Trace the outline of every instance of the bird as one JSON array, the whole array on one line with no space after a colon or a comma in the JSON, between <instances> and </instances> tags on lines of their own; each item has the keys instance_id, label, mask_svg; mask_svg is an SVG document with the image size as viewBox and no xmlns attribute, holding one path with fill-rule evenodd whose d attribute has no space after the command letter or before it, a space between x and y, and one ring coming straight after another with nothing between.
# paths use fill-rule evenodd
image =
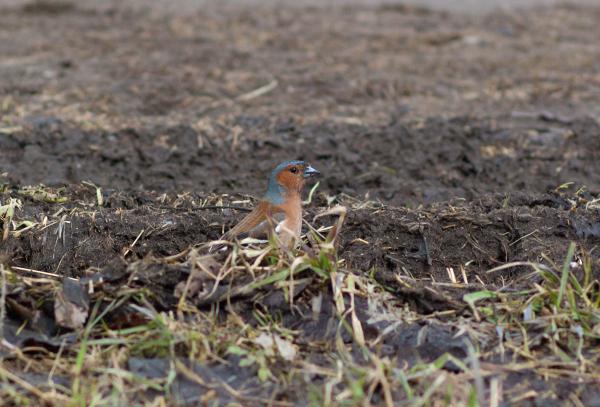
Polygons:
<instances>
[{"instance_id":1,"label":"bird","mask_svg":"<svg viewBox=\"0 0 600 407\"><path fill-rule=\"evenodd\" d=\"M319 171L306 162L298 160L289 160L281 163L272 170L268 183L266 193L251 212L232 228L222 236L221 240L231 240L245 235L251 237L259 238L272 235L274 231L281 247L292 248L300 238L302 222L302 204L301 193L308 179L320 175Z\"/></svg>"}]
</instances>

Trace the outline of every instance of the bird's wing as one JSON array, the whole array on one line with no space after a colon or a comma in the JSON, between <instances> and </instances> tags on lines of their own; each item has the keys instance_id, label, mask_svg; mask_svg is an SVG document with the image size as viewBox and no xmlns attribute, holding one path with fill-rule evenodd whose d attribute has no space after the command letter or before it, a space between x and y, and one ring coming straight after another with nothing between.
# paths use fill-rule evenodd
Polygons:
<instances>
[{"instance_id":1,"label":"bird's wing","mask_svg":"<svg viewBox=\"0 0 600 407\"><path fill-rule=\"evenodd\" d=\"M269 233L272 229L277 227L285 219L285 215L282 213L277 213L271 216L271 220L266 219L259 224L248 232L248 236L255 238L268 238Z\"/></svg>"},{"instance_id":2,"label":"bird's wing","mask_svg":"<svg viewBox=\"0 0 600 407\"><path fill-rule=\"evenodd\" d=\"M237 224L224 235L224 238L229 240L243 233L249 233L259 226L263 223L267 224L268 217L271 216L274 209L268 202L262 201L254 208L254 210L247 215Z\"/></svg>"}]
</instances>

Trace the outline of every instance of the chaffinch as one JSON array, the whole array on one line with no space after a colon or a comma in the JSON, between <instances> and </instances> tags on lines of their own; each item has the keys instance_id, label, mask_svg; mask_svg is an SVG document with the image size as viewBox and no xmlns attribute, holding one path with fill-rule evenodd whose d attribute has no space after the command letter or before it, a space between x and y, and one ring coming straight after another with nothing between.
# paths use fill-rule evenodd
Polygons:
<instances>
[{"instance_id":1,"label":"chaffinch","mask_svg":"<svg viewBox=\"0 0 600 407\"><path fill-rule=\"evenodd\" d=\"M271 173L266 193L255 208L221 238L227 240L245 235L258 238L268 236L274 231L283 247L290 248L300 239L302 220L302 205L301 192L309 178L319 175L321 173L304 161L291 160L280 163Z\"/></svg>"}]
</instances>

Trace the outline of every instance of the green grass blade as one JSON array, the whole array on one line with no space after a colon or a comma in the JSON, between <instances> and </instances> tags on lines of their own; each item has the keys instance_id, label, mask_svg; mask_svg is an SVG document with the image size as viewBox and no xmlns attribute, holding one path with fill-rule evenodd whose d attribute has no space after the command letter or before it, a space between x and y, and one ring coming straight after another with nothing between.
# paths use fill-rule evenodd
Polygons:
<instances>
[{"instance_id":1,"label":"green grass blade","mask_svg":"<svg viewBox=\"0 0 600 407\"><path fill-rule=\"evenodd\" d=\"M566 286L568 280L570 264L573 258L576 245L574 242L571 242L568 249L567 255L564 262L561 274L560 286L558 295L555 306L559 309L563 298Z\"/></svg>"}]
</instances>

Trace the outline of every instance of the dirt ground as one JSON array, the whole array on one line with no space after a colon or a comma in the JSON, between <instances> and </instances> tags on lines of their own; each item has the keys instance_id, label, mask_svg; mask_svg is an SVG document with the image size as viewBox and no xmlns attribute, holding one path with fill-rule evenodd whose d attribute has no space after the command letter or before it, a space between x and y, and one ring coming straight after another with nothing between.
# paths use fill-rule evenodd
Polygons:
<instances>
[{"instance_id":1,"label":"dirt ground","mask_svg":"<svg viewBox=\"0 0 600 407\"><path fill-rule=\"evenodd\" d=\"M597 343L600 338L599 261L596 246L600 241L600 47L600 7L562 6L470 16L399 5L318 7L215 5L187 14L166 14L152 8L102 7L63 2L39 2L0 9L0 217L6 237L1 244L5 340L0 351L3 400L16 405L29 398L56 405L64 402L109 405L128 403L279 405L359 405L367 399L373 405L600 405ZM263 191L270 168L288 158L306 159L324 174L304 216L316 228L333 224L332 216L313 221L314 216L339 203L349 209L333 252L310 239L301 252L311 265L299 275L294 291L276 276L293 269L294 259L269 255L256 264L251 250L236 259L221 253L206 261L204 244L216 239L244 215L242 210L206 208L217 205L250 206ZM293 359L279 346L275 353L259 339L267 332L298 351ZM194 280L197 268L217 274L229 267L233 271L214 281ZM182 282L208 289L181 301ZM68 304L69 323L56 305ZM141 326L154 336L141 341ZM72 320L79 311L88 325Z\"/></svg>"}]
</instances>

